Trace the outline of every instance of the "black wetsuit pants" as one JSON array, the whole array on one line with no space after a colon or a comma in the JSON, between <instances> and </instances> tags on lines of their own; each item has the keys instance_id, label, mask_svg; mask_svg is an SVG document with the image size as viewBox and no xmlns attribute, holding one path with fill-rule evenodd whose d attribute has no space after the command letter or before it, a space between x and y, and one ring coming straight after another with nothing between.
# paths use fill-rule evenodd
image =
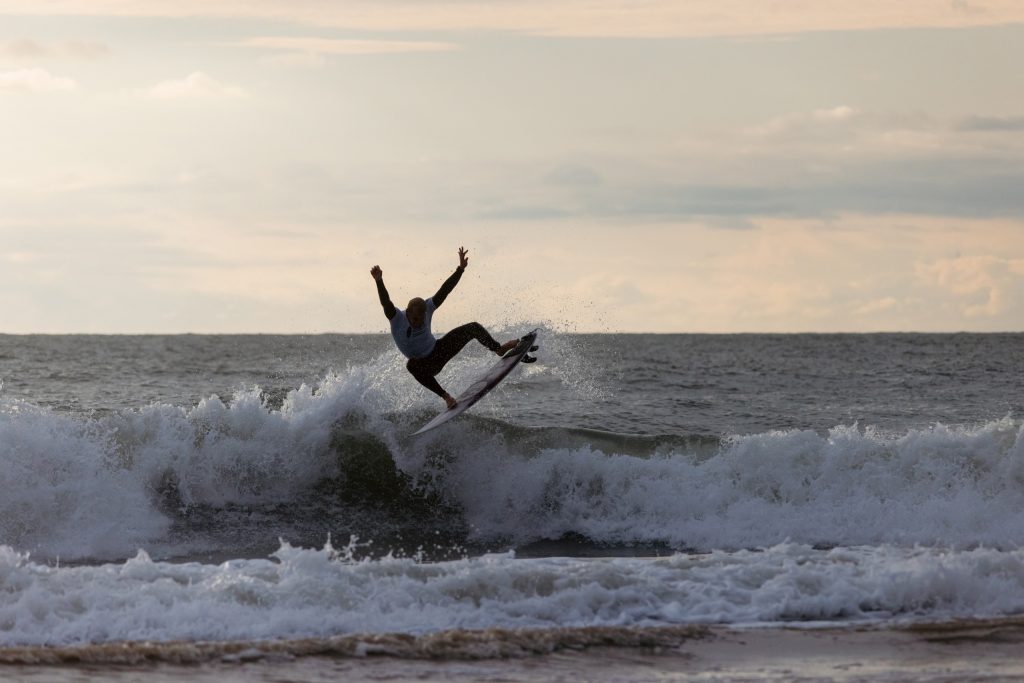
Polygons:
<instances>
[{"instance_id":1,"label":"black wetsuit pants","mask_svg":"<svg viewBox=\"0 0 1024 683\"><path fill-rule=\"evenodd\" d=\"M410 359L406 366L409 372L424 386L441 397L446 393L436 380L435 377L454 356L458 354L471 339L475 339L494 353L499 349L500 345L487 331L483 326L476 322L472 322L451 330L436 342L434 349L426 357Z\"/></svg>"}]
</instances>

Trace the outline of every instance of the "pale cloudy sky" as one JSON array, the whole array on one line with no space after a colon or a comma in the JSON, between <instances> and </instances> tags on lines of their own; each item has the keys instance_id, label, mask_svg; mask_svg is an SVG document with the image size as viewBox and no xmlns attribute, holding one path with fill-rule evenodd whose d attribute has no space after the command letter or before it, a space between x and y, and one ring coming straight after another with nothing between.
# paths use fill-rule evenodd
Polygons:
<instances>
[{"instance_id":1,"label":"pale cloudy sky","mask_svg":"<svg viewBox=\"0 0 1024 683\"><path fill-rule=\"evenodd\" d=\"M382 332L384 324L368 269L378 262L396 302L431 293L455 266L458 245L470 248L470 270L436 322L440 331L470 319L497 325L544 322L572 331L735 331L1022 330L1024 324L1024 3L1019 0L649 0L0 0L0 332Z\"/></svg>"}]
</instances>

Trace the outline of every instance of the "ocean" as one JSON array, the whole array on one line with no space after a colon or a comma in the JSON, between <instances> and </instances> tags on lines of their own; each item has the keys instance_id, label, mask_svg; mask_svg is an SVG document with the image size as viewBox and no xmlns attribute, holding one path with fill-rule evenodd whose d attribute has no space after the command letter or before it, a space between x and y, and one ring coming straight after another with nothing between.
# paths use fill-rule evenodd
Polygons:
<instances>
[{"instance_id":1,"label":"ocean","mask_svg":"<svg viewBox=\"0 0 1024 683\"><path fill-rule=\"evenodd\" d=\"M594 680L658 680L657 671L696 672L692 643L839 635L847 640L983 628L1020 647L1024 609L1024 334L579 335L542 327L537 363L522 366L465 416L420 437L410 435L445 406L413 380L385 335L0 336L0 674L71 681L83 668L111 679L144 669L158 681L213 675L219 679L316 680L329 676L533 680L589 669ZM439 376L454 395L495 359L472 344ZM854 680L857 669L835 669L833 679ZM534 326L495 334L505 340ZM982 659L965 657L970 673Z\"/></svg>"}]
</instances>

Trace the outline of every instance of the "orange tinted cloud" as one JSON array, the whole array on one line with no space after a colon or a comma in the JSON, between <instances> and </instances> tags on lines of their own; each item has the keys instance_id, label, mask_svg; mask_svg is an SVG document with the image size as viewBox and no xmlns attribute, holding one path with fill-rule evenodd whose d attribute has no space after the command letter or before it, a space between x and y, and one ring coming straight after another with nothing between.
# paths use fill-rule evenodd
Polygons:
<instances>
[{"instance_id":1,"label":"orange tinted cloud","mask_svg":"<svg viewBox=\"0 0 1024 683\"><path fill-rule=\"evenodd\" d=\"M160 0L7 0L0 14L84 16L199 17L255 18L285 21L308 25L358 30L413 31L508 30L540 35L634 37L743 36L798 33L810 31L857 30L921 27L950 28L997 25L1024 22L1024 4L1016 0L862 0L853 3L848 0L776 0L770 3L747 0L655 0L640 3L633 0L563 0L557 3L541 0L463 2L412 0L382 3L375 0L354 0L343 3L325 0L179 0L173 3Z\"/></svg>"}]
</instances>

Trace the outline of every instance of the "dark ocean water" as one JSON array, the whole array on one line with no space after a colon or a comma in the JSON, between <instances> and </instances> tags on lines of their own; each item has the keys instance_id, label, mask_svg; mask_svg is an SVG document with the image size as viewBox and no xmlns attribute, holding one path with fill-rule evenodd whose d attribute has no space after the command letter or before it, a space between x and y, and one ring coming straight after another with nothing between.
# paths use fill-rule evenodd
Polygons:
<instances>
[{"instance_id":1,"label":"dark ocean water","mask_svg":"<svg viewBox=\"0 0 1024 683\"><path fill-rule=\"evenodd\" d=\"M543 329L538 364L523 367L463 418L419 438L410 435L444 406L414 382L386 336L0 336L0 645L93 644L119 640L253 640L393 632L423 634L451 629L653 627L699 624L859 623L1011 616L1024 612L1024 397L1020 388L1024 335L569 335ZM439 378L455 394L494 359L470 346Z\"/></svg>"},{"instance_id":2,"label":"dark ocean water","mask_svg":"<svg viewBox=\"0 0 1024 683\"><path fill-rule=\"evenodd\" d=\"M491 403L505 411L515 404L516 423L550 427L582 427L632 434L697 434L717 436L783 429L824 429L855 422L899 430L938 423L965 424L1022 412L1020 378L1024 360L1024 334L642 335L556 335L546 351L557 353L557 364L534 376L529 386L498 392ZM237 389L258 386L276 404L303 383L317 385L330 373L370 364L386 355L394 356L386 371L394 372L399 362L386 335L332 335L18 336L0 335L0 361L5 395L64 412L92 415L162 403L189 407L214 394L229 399ZM472 359L444 375L455 388L485 356L467 351ZM421 391L413 382L396 390Z\"/></svg>"}]
</instances>

